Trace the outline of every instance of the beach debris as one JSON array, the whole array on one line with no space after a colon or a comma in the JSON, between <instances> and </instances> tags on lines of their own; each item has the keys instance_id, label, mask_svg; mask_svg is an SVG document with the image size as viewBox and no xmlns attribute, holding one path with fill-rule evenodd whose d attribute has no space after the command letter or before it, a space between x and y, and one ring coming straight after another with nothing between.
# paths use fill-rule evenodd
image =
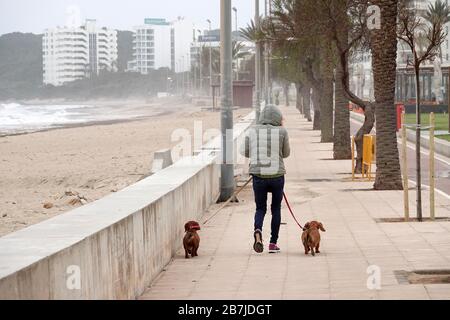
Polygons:
<instances>
[{"instance_id":1,"label":"beach debris","mask_svg":"<svg viewBox=\"0 0 450 320\"><path fill-rule=\"evenodd\" d=\"M6 213L2 215L3 218L7 217L7 214Z\"/></svg>"},{"instance_id":2,"label":"beach debris","mask_svg":"<svg viewBox=\"0 0 450 320\"><path fill-rule=\"evenodd\" d=\"M88 201L84 196L77 194L79 195L77 195L68 201L68 204L73 206L80 205L84 205L88 203Z\"/></svg>"},{"instance_id":3,"label":"beach debris","mask_svg":"<svg viewBox=\"0 0 450 320\"><path fill-rule=\"evenodd\" d=\"M73 198L67 202L69 203L67 204L74 206L81 204L81 200L80 199L76 197L77 198Z\"/></svg>"},{"instance_id":4,"label":"beach debris","mask_svg":"<svg viewBox=\"0 0 450 320\"><path fill-rule=\"evenodd\" d=\"M49 209L53 208L54 205L52 203L48 202L47 202L43 204L43 206L45 209Z\"/></svg>"},{"instance_id":5,"label":"beach debris","mask_svg":"<svg viewBox=\"0 0 450 320\"><path fill-rule=\"evenodd\" d=\"M65 191L65 196L78 196L79 194L78 192L69 190L67 191Z\"/></svg>"}]
</instances>

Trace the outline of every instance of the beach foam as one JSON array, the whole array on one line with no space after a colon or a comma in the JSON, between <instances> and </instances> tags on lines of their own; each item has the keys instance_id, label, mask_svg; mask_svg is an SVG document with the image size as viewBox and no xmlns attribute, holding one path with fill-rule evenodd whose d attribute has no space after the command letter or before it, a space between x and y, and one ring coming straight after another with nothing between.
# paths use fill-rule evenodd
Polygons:
<instances>
[{"instance_id":1,"label":"beach foam","mask_svg":"<svg viewBox=\"0 0 450 320\"><path fill-rule=\"evenodd\" d=\"M0 132L6 133L23 132L61 126L68 124L79 123L95 120L92 116L88 109L93 107L88 105L24 105L16 103L4 103L0 105Z\"/></svg>"}]
</instances>

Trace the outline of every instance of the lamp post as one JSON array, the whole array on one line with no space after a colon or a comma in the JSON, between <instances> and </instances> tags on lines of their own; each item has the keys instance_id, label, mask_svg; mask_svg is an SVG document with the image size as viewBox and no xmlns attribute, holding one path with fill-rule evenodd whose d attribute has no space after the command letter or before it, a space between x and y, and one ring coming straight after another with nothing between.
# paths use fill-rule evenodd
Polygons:
<instances>
[{"instance_id":1,"label":"lamp post","mask_svg":"<svg viewBox=\"0 0 450 320\"><path fill-rule=\"evenodd\" d=\"M238 8L234 7L231 9L234 11L235 15L235 27L236 37L237 35L238 30L237 19L238 19L237 16L237 9ZM233 62L235 63L236 75L236 80L239 80L239 74L238 65L238 61L237 59Z\"/></svg>"},{"instance_id":2,"label":"lamp post","mask_svg":"<svg viewBox=\"0 0 450 320\"><path fill-rule=\"evenodd\" d=\"M211 42L209 39L209 70L210 88L210 94L212 97L212 53ZM208 34L210 37L211 33L211 22L208 18L207 21L209 25L209 32Z\"/></svg>"},{"instance_id":3,"label":"lamp post","mask_svg":"<svg viewBox=\"0 0 450 320\"><path fill-rule=\"evenodd\" d=\"M181 62L180 66L181 70L180 69L182 76L182 95L184 98L185 94L185 81L184 64L184 56L183 54L181 58Z\"/></svg>"},{"instance_id":4,"label":"lamp post","mask_svg":"<svg viewBox=\"0 0 450 320\"><path fill-rule=\"evenodd\" d=\"M256 96L256 104L255 108L256 122L258 121L260 113L260 107L261 85L261 59L260 61L261 55L261 45L259 41L256 41L255 46L255 74ZM259 0L255 0L255 25L258 30L259 28L260 19L259 10Z\"/></svg>"},{"instance_id":5,"label":"lamp post","mask_svg":"<svg viewBox=\"0 0 450 320\"><path fill-rule=\"evenodd\" d=\"M220 182L221 184L219 201L225 201L231 198L234 192L235 186L234 176L233 127L233 113L232 109L233 99L232 70L232 38L231 33L232 27L231 0L220 0L221 18L220 36L221 76L221 120L222 150L221 178Z\"/></svg>"},{"instance_id":6,"label":"lamp post","mask_svg":"<svg viewBox=\"0 0 450 320\"><path fill-rule=\"evenodd\" d=\"M265 76L264 90L265 98L265 105L269 104L270 103L269 84L269 49L270 51L269 45L267 41L265 41L264 46L264 56L265 62L264 60ZM265 0L265 13L266 19L268 16L268 4L267 0Z\"/></svg>"},{"instance_id":7,"label":"lamp post","mask_svg":"<svg viewBox=\"0 0 450 320\"><path fill-rule=\"evenodd\" d=\"M238 29L238 22L237 13L237 9L238 8L234 7L231 9L234 11L235 15L235 30L237 33Z\"/></svg>"},{"instance_id":8,"label":"lamp post","mask_svg":"<svg viewBox=\"0 0 450 320\"><path fill-rule=\"evenodd\" d=\"M199 62L199 85L201 96L203 93L203 89L202 72L202 47L200 46L198 40L197 42L199 46L199 52L198 56ZM200 33L198 34L201 34L201 30L196 30Z\"/></svg>"}]
</instances>

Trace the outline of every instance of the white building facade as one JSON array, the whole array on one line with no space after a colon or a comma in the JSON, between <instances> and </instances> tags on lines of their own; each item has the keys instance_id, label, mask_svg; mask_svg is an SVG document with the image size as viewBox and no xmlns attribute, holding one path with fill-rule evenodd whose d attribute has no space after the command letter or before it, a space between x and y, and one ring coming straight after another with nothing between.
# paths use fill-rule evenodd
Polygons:
<instances>
[{"instance_id":1,"label":"white building facade","mask_svg":"<svg viewBox=\"0 0 450 320\"><path fill-rule=\"evenodd\" d=\"M178 19L172 22L173 37L172 48L172 69L177 73L191 71L191 44L195 41L194 36L194 24L185 18L179 17Z\"/></svg>"},{"instance_id":2,"label":"white building facade","mask_svg":"<svg viewBox=\"0 0 450 320\"><path fill-rule=\"evenodd\" d=\"M84 26L76 27L59 27L46 30L43 37L43 83L47 85L59 86L69 82L99 74L101 70L105 70L113 72L117 72L117 60L118 56L117 45L117 31L105 28L97 29L95 20L87 20Z\"/></svg>"},{"instance_id":3,"label":"white building facade","mask_svg":"<svg viewBox=\"0 0 450 320\"><path fill-rule=\"evenodd\" d=\"M138 72L142 74L147 74L152 70L157 70L161 68L168 68L178 73L191 70L190 55L190 49L193 38L193 24L184 18L180 17L176 21L169 22L164 19L154 18L145 19L144 25L134 27L133 53L134 59L128 63L128 71Z\"/></svg>"},{"instance_id":4,"label":"white building facade","mask_svg":"<svg viewBox=\"0 0 450 320\"><path fill-rule=\"evenodd\" d=\"M171 68L171 37L172 39L170 24L163 19L146 19L144 25L134 27L133 52L134 60L128 63L128 70L138 72L142 74L148 74L149 71L165 67Z\"/></svg>"}]
</instances>

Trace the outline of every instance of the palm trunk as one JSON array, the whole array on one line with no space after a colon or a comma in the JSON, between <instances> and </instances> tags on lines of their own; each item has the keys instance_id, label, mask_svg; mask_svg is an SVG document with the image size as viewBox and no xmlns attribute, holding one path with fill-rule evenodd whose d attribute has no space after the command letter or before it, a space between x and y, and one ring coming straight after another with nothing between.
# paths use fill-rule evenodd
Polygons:
<instances>
[{"instance_id":1,"label":"palm trunk","mask_svg":"<svg viewBox=\"0 0 450 320\"><path fill-rule=\"evenodd\" d=\"M303 102L303 111L305 116L309 123L310 122L312 121L311 114L311 108L310 110L311 100L310 88L309 86L305 86L302 88L302 92L301 94L303 98L302 100Z\"/></svg>"},{"instance_id":2,"label":"palm trunk","mask_svg":"<svg viewBox=\"0 0 450 320\"><path fill-rule=\"evenodd\" d=\"M350 124L350 119L349 121L350 113L348 104L348 100L345 94L342 81L341 80L343 71L342 66L338 64L336 73L335 90L335 104L334 131L333 152L333 156L335 160L342 159L351 159L352 154L351 153Z\"/></svg>"},{"instance_id":3,"label":"palm trunk","mask_svg":"<svg viewBox=\"0 0 450 320\"><path fill-rule=\"evenodd\" d=\"M319 100L320 106L320 122L321 138L321 142L324 143L333 142L333 82L331 78L329 78L324 80L323 90Z\"/></svg>"},{"instance_id":4,"label":"palm trunk","mask_svg":"<svg viewBox=\"0 0 450 320\"><path fill-rule=\"evenodd\" d=\"M324 143L333 142L333 69L334 71L332 49L330 45L329 45L322 50L321 51L321 56L323 65L321 69L322 83L322 90L320 93L320 110L321 142Z\"/></svg>"},{"instance_id":5,"label":"palm trunk","mask_svg":"<svg viewBox=\"0 0 450 320\"><path fill-rule=\"evenodd\" d=\"M370 105L367 105L364 112L365 116L365 119L363 124L356 134L355 137L355 141L357 153L357 157L355 166L355 173L361 173L362 171L363 144L364 135L368 134L372 131L375 121L374 113Z\"/></svg>"},{"instance_id":6,"label":"palm trunk","mask_svg":"<svg viewBox=\"0 0 450 320\"><path fill-rule=\"evenodd\" d=\"M313 130L320 130L320 109L319 94L317 90L315 88L313 91L313 104L314 112L313 117L314 115L313 122Z\"/></svg>"},{"instance_id":7,"label":"palm trunk","mask_svg":"<svg viewBox=\"0 0 450 320\"><path fill-rule=\"evenodd\" d=\"M397 142L396 127L395 92L397 46L396 29L398 0L374 0L373 4L378 6L381 11L381 18L383 22L380 29L375 29L371 31L371 36L372 60L374 79L375 110L377 133L376 148L377 152L376 161L377 168L374 188L378 190L399 190L403 189L401 175Z\"/></svg>"},{"instance_id":8,"label":"palm trunk","mask_svg":"<svg viewBox=\"0 0 450 320\"><path fill-rule=\"evenodd\" d=\"M283 87L285 99L285 104L286 106L290 106L289 91L290 83L285 83Z\"/></svg>"},{"instance_id":9,"label":"palm trunk","mask_svg":"<svg viewBox=\"0 0 450 320\"><path fill-rule=\"evenodd\" d=\"M301 93L302 89L302 84L298 83L295 84L296 88L296 107L301 114L303 114L302 105L302 97Z\"/></svg>"}]
</instances>

